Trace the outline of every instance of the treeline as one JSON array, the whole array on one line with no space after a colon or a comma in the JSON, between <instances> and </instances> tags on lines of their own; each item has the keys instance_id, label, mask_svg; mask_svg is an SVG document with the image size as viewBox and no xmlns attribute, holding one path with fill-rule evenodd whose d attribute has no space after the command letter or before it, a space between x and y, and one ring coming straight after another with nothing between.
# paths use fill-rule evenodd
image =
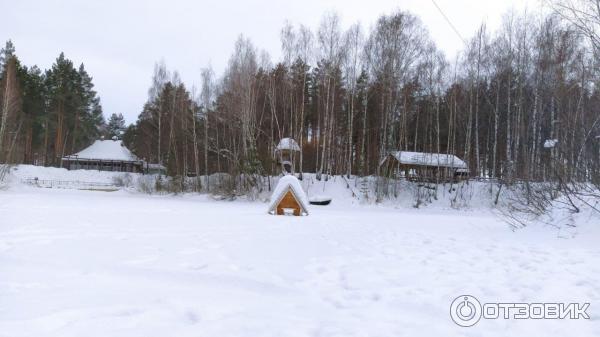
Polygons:
<instances>
[{"instance_id":1,"label":"treeline","mask_svg":"<svg viewBox=\"0 0 600 337\"><path fill-rule=\"evenodd\" d=\"M378 164L389 151L400 150L455 154L468 162L471 176L497 178L503 180L600 182L600 97L598 91L598 38L584 20L600 16L593 12L581 20L564 14L565 7L558 7L556 12L542 16L511 12L505 14L501 27L490 33L483 24L465 44L465 50L455 59L449 60L436 47L421 21L412 14L400 11L383 16L366 32L358 23L342 31L337 14L325 14L316 30L287 24L281 30L282 59L275 63L243 36L238 39L226 70L218 79L209 66L200 73L201 88L189 88L161 62L156 65L147 101L134 125L129 126L123 136L125 141L140 158L165 165L170 175L185 176L227 172L235 176L255 177L280 173L273 151L281 138L292 137L302 146L295 171L323 174L353 174L362 176L379 174ZM108 124L104 122L101 106L90 76L82 65L76 68L62 53L48 71L22 65L9 41L0 53L0 163L29 163L58 166L63 155L79 151L101 135L121 137L124 126L123 116L113 114Z\"/></svg>"},{"instance_id":2,"label":"treeline","mask_svg":"<svg viewBox=\"0 0 600 337\"><path fill-rule=\"evenodd\" d=\"M281 32L282 60L275 64L244 37L238 38L227 69L217 81L209 67L202 72L200 90L186 88L175 71L170 74L163 62L156 65L148 99L138 120L126 133L126 140L138 155L151 161L163 163L172 175L193 175L217 172L242 173L248 176L280 173L274 157L274 148L283 136L296 139L302 148L296 171L324 174L346 174L369 175L378 174L378 164L388 151L397 150L448 153L457 155L468 162L472 176L535 181L560 179L599 180L600 97L597 89L598 75L595 49L577 27L556 13L541 17L510 12L505 15L501 27L493 34L483 25L465 45L465 49L456 60L448 61L436 47L420 20L410 13L399 11L379 18L371 30L366 33L359 24L342 31L337 14L326 14L315 32L304 26L285 25Z\"/></svg>"},{"instance_id":3,"label":"treeline","mask_svg":"<svg viewBox=\"0 0 600 337\"><path fill-rule=\"evenodd\" d=\"M15 52L15 47L9 40L0 52L0 163L22 163L51 166L59 166L61 157L79 150L88 145L99 136L105 124L99 99L95 91L92 81L83 64L77 67L61 53L50 69L43 71L35 65L30 67L21 64Z\"/></svg>"}]
</instances>

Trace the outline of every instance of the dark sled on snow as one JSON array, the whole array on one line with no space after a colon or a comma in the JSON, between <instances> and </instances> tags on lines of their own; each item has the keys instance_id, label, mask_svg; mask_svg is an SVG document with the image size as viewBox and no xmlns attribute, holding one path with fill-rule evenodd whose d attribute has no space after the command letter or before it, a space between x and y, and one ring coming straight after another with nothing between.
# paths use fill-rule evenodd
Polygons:
<instances>
[{"instance_id":1,"label":"dark sled on snow","mask_svg":"<svg viewBox=\"0 0 600 337\"><path fill-rule=\"evenodd\" d=\"M322 198L314 198L309 200L310 205L314 205L325 206L330 204L332 200L332 198L326 198L320 197Z\"/></svg>"}]
</instances>

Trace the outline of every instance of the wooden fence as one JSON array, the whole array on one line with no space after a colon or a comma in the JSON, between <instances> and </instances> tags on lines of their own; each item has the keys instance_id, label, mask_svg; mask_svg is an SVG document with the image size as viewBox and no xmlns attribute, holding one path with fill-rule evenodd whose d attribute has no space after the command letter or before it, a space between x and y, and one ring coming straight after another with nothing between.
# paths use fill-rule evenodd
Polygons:
<instances>
[{"instance_id":1,"label":"wooden fence","mask_svg":"<svg viewBox=\"0 0 600 337\"><path fill-rule=\"evenodd\" d=\"M79 181L57 180L47 180L35 178L26 178L21 180L22 183L32 186L43 188L51 188L72 189L87 190L110 191L115 191L120 189L120 187L114 184L101 182Z\"/></svg>"}]
</instances>

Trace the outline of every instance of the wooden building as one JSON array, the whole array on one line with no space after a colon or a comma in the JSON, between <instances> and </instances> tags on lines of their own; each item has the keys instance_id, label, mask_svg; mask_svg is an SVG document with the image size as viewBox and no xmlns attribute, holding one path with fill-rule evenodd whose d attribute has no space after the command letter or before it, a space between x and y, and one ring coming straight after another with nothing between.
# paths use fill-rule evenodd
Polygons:
<instances>
[{"instance_id":1,"label":"wooden building","mask_svg":"<svg viewBox=\"0 0 600 337\"><path fill-rule=\"evenodd\" d=\"M268 213L275 215L288 215L299 216L308 215L308 202L306 194L302 188L298 179L291 175L286 175L279 179L278 183L271 197L271 201L269 206Z\"/></svg>"},{"instance_id":2,"label":"wooden building","mask_svg":"<svg viewBox=\"0 0 600 337\"><path fill-rule=\"evenodd\" d=\"M125 147L121 140L116 139L110 140L102 140L96 140L93 144L79 152L62 158L62 167L72 170L83 169L91 170L110 171L125 172L144 173L144 161L140 160Z\"/></svg>"},{"instance_id":3,"label":"wooden building","mask_svg":"<svg viewBox=\"0 0 600 337\"><path fill-rule=\"evenodd\" d=\"M437 183L462 181L469 178L469 170L467 164L457 156L449 154L429 153L402 151L395 151L390 153L380 162L379 169L382 176L394 178L402 178L413 181Z\"/></svg>"}]
</instances>

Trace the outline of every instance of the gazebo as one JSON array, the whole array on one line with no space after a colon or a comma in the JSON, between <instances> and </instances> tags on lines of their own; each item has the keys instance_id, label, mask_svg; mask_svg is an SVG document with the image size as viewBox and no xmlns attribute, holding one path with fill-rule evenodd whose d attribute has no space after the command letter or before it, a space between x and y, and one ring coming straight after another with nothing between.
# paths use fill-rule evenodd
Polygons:
<instances>
[{"instance_id":1,"label":"gazebo","mask_svg":"<svg viewBox=\"0 0 600 337\"><path fill-rule=\"evenodd\" d=\"M79 152L62 158L62 167L72 170L82 169L106 171L111 171L141 173L144 173L144 162L131 153L124 145L121 140L114 139L112 140L102 140L96 140L93 144Z\"/></svg>"},{"instance_id":2,"label":"gazebo","mask_svg":"<svg viewBox=\"0 0 600 337\"><path fill-rule=\"evenodd\" d=\"M282 138L275 149L275 156L278 164L281 165L284 174L289 173L294 173L295 169L295 161L296 155L302 150L298 144L294 139L290 138Z\"/></svg>"},{"instance_id":3,"label":"gazebo","mask_svg":"<svg viewBox=\"0 0 600 337\"><path fill-rule=\"evenodd\" d=\"M458 181L468 179L469 175L469 169L467 164L461 159L454 155L450 154L430 153L406 151L393 151L388 154L380 163L379 167L382 174L388 176L402 177L410 181L433 182L443 182Z\"/></svg>"}]
</instances>

